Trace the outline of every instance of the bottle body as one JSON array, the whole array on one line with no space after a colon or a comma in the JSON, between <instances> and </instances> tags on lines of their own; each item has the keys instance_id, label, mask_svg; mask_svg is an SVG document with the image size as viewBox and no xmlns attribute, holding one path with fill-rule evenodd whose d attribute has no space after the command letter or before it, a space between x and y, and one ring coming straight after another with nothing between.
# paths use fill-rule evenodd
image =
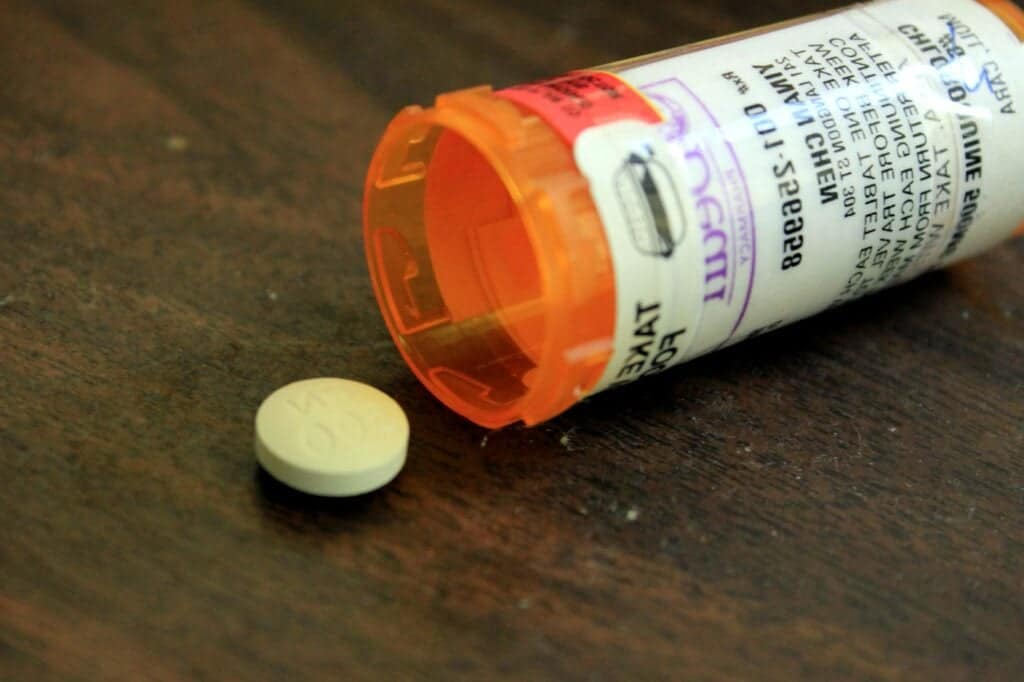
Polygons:
<instances>
[{"instance_id":1,"label":"bottle body","mask_svg":"<svg viewBox=\"0 0 1024 682\"><path fill-rule=\"evenodd\" d=\"M367 250L379 300L395 337L414 370L446 403L477 422L493 427L521 419L531 424L553 416L587 394L631 381L973 255L1007 238L1024 222L1024 204L1013 190L1024 167L1024 26L1019 9L1007 2L884 0L737 36L493 93L477 91L452 107L463 107L482 132L434 120L424 129L438 138L420 167L401 154L398 173L384 168L397 157L379 150L367 184ZM422 325L446 338L452 353L426 357L442 341L416 342L417 282L431 269L436 317ZM411 211L424 216L420 224L395 237L399 214L387 215L381 203L419 181ZM451 359L471 357L467 364L451 373ZM422 124L422 109L407 114ZM425 244L415 256L416 234Z\"/></svg>"}]
</instances>

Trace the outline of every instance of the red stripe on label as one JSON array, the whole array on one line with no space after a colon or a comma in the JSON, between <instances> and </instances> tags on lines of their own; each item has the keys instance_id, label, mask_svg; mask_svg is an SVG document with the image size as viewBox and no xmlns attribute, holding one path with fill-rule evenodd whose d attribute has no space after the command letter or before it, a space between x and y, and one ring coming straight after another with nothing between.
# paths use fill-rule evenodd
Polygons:
<instances>
[{"instance_id":1,"label":"red stripe on label","mask_svg":"<svg viewBox=\"0 0 1024 682\"><path fill-rule=\"evenodd\" d=\"M573 144L581 132L591 127L625 119L631 119L654 123L663 121L658 112L644 97L621 79L610 73L591 71L578 71L553 79L530 84L516 86L494 93L517 104L539 116L554 128L569 144Z\"/></svg>"}]
</instances>

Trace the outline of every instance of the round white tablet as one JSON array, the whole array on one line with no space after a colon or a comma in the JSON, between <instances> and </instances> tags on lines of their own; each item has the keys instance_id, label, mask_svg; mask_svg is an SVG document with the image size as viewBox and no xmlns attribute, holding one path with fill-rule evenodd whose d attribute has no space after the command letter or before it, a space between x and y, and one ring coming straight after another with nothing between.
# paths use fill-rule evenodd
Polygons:
<instances>
[{"instance_id":1,"label":"round white tablet","mask_svg":"<svg viewBox=\"0 0 1024 682\"><path fill-rule=\"evenodd\" d=\"M398 474L405 462L409 435L408 420L399 405L390 397L376 388L355 381L333 378L318 378L293 383L276 390L260 406L255 419L255 450L258 461L275 478L300 491L322 496L354 496L374 490L388 483Z\"/></svg>"}]
</instances>

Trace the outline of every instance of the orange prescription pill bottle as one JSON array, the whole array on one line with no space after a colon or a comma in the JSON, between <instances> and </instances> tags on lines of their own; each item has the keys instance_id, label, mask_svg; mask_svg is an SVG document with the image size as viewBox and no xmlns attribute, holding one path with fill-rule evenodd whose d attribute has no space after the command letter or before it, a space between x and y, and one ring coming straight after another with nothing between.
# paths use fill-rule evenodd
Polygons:
<instances>
[{"instance_id":1,"label":"orange prescription pill bottle","mask_svg":"<svg viewBox=\"0 0 1024 682\"><path fill-rule=\"evenodd\" d=\"M483 87L439 96L433 108L407 107L389 125L370 165L364 200L365 245L376 296L400 352L426 387L454 410L484 427L548 420L590 394L634 380L981 252L1014 234L1024 222L1020 180L1024 165L1024 12L1007 0L882 0L755 31L498 91Z\"/></svg>"}]
</instances>

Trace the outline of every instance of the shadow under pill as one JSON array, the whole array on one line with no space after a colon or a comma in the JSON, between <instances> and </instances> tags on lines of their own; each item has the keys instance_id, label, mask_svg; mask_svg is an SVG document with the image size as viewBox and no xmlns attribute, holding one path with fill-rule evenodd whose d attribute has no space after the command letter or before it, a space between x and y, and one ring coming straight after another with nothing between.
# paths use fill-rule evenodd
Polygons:
<instances>
[{"instance_id":1,"label":"shadow under pill","mask_svg":"<svg viewBox=\"0 0 1024 682\"><path fill-rule=\"evenodd\" d=\"M312 495L291 488L277 481L261 467L257 466L254 473L255 500L261 511L267 519L287 527L291 530L301 530L305 527L312 531L342 530L348 522L366 519L382 499L381 490L351 497L331 497Z\"/></svg>"}]
</instances>

